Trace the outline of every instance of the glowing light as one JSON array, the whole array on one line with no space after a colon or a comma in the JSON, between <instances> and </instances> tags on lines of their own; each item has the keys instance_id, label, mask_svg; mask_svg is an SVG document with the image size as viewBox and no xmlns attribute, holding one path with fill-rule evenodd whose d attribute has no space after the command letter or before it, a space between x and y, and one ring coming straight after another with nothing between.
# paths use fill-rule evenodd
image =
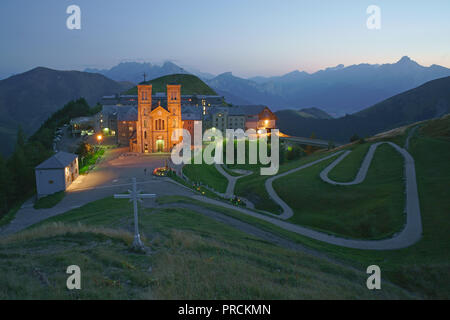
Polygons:
<instances>
[{"instance_id":1,"label":"glowing light","mask_svg":"<svg viewBox=\"0 0 450 320\"><path fill-rule=\"evenodd\" d=\"M269 120L265 120L264 123L266 126L269 124Z\"/></svg>"},{"instance_id":2,"label":"glowing light","mask_svg":"<svg viewBox=\"0 0 450 320\"><path fill-rule=\"evenodd\" d=\"M97 140L100 142L103 138L103 136L101 135L97 135Z\"/></svg>"}]
</instances>

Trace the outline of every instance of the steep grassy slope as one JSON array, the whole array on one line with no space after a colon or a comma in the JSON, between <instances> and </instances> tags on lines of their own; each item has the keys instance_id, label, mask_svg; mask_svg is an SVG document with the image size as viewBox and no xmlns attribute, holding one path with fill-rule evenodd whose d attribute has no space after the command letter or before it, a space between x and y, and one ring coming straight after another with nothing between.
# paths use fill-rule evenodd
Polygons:
<instances>
[{"instance_id":1,"label":"steep grassy slope","mask_svg":"<svg viewBox=\"0 0 450 320\"><path fill-rule=\"evenodd\" d=\"M132 239L130 232L132 219L129 202L125 200L104 199L54 218L30 230L0 241L0 264L2 272L0 279L0 299L30 298L85 299L287 299L334 298L340 299L407 298L403 291L387 285L383 291L367 291L365 274L310 255L281 248L193 212L185 209L142 209L140 217L141 234L145 236L145 243L151 247L153 253L149 255L136 254L126 250ZM80 266L82 273L82 290L70 291L66 289L66 267L73 264Z\"/></svg>"},{"instance_id":2,"label":"steep grassy slope","mask_svg":"<svg viewBox=\"0 0 450 320\"><path fill-rule=\"evenodd\" d=\"M172 74L148 81L141 84L152 84L152 93L163 92L167 92L166 85L169 84L180 84L182 93L183 94L216 95L216 92L212 89L200 79L194 75L186 74ZM134 87L125 92L127 94L137 94L137 87Z\"/></svg>"}]
</instances>

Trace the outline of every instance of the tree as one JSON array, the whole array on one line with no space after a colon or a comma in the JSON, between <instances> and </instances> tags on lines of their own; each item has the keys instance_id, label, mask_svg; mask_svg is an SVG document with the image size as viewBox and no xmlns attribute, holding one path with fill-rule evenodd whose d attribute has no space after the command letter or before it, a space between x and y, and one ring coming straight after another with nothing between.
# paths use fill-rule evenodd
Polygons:
<instances>
[{"instance_id":1,"label":"tree","mask_svg":"<svg viewBox=\"0 0 450 320\"><path fill-rule=\"evenodd\" d=\"M288 160L292 160L297 159L301 157L303 153L303 151L301 147L297 145L291 145L287 147L286 158Z\"/></svg>"},{"instance_id":2,"label":"tree","mask_svg":"<svg viewBox=\"0 0 450 320\"><path fill-rule=\"evenodd\" d=\"M21 126L19 124L18 132L17 130L17 135L16 144L21 147L23 148L25 145L26 140L26 136Z\"/></svg>"},{"instance_id":3,"label":"tree","mask_svg":"<svg viewBox=\"0 0 450 320\"><path fill-rule=\"evenodd\" d=\"M334 149L335 147L335 145L333 141L331 139L328 143L328 150Z\"/></svg>"}]
</instances>

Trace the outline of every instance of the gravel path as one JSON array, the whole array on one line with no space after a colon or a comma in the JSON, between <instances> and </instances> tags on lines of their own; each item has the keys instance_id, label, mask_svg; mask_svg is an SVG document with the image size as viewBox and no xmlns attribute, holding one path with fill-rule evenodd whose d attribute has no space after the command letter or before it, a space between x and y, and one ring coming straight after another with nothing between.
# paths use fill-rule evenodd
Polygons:
<instances>
[{"instance_id":1,"label":"gravel path","mask_svg":"<svg viewBox=\"0 0 450 320\"><path fill-rule=\"evenodd\" d=\"M226 191L224 195L225 198L232 198L234 195L234 191L237 180L244 177L252 174L254 172L250 171L247 171L243 174L239 176L233 176L229 174L223 169L222 165L216 164L215 163L215 167L228 181L228 183Z\"/></svg>"},{"instance_id":2,"label":"gravel path","mask_svg":"<svg viewBox=\"0 0 450 320\"><path fill-rule=\"evenodd\" d=\"M380 145L386 143L395 148L404 158L406 204L405 210L406 214L406 223L403 230L395 235L391 238L380 240L358 240L342 238L294 225L268 217L259 217L285 229L318 240L345 247L361 249L380 250L390 250L404 248L409 246L420 240L423 231L421 217L416 177L414 159L406 150L391 142L379 142L371 145L366 155L354 181L343 183L334 181L328 178L328 173L351 152L346 151L337 159L323 170L320 175L321 179L328 183L336 185L354 185L362 182L365 178L376 149ZM308 164L288 171L282 174L273 177L266 180L266 188L270 195L283 209L283 214L279 217L286 220L293 215L292 209L277 195L272 186L272 182L279 178L311 166L319 162L331 158L340 152L331 155ZM417 128L413 128L410 132L406 141L406 146L409 146L409 141Z\"/></svg>"},{"instance_id":3,"label":"gravel path","mask_svg":"<svg viewBox=\"0 0 450 320\"><path fill-rule=\"evenodd\" d=\"M6 236L18 232L27 228L32 225L49 218L82 206L88 203L108 197L111 197L113 194L127 192L131 186L131 182L120 183L92 188L78 189L67 194L60 203L49 209L34 209L32 198L28 201L20 208L15 217L9 224L0 228L0 236ZM189 197L195 194L193 191L173 184L169 178L161 178L151 179L138 181L138 185L139 189L146 193L155 193L161 196L171 195L175 194Z\"/></svg>"}]
</instances>

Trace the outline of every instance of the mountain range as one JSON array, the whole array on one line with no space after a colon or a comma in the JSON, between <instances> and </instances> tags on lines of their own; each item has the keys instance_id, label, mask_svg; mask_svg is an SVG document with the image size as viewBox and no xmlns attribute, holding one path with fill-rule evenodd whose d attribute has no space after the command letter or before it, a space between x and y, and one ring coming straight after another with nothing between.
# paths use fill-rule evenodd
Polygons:
<instances>
[{"instance_id":1,"label":"mountain range","mask_svg":"<svg viewBox=\"0 0 450 320\"><path fill-rule=\"evenodd\" d=\"M405 55L398 61L394 63L376 64L361 64L346 66L342 64L312 73L296 70L281 76L267 77L254 77L247 79L238 77L229 72L216 76L196 70L187 70L171 62L166 62L160 66L147 63L128 62L120 64L108 70L86 69L87 72L95 72L117 81L129 81L135 83L143 82L143 75L145 71L148 80L175 73L190 73L196 75L204 81L217 93L224 96L229 103L236 104L266 104L273 110L307 108L316 107L335 117L357 112L397 94L421 85L429 81L450 75L450 69L435 64L428 67L422 66Z\"/></svg>"},{"instance_id":2,"label":"mountain range","mask_svg":"<svg viewBox=\"0 0 450 320\"><path fill-rule=\"evenodd\" d=\"M415 88L394 96L363 110L356 113L335 119L327 119L305 115L299 110L282 110L275 113L278 118L277 125L283 133L295 136L309 137L313 132L317 138L339 142L348 142L351 136L355 134L361 137L368 137L384 131L419 121L440 117L446 114L450 113L450 77L444 77L444 78L433 80Z\"/></svg>"},{"instance_id":3,"label":"mountain range","mask_svg":"<svg viewBox=\"0 0 450 320\"><path fill-rule=\"evenodd\" d=\"M282 76L265 78L257 77L246 79L239 78L228 72L206 81L210 86L218 92L223 92L226 99L229 92L254 104L266 104L274 110L290 108L294 109L312 107L316 107L334 116L341 116L359 111L397 94L421 85L428 81L444 77L450 75L450 69L441 66L433 65L429 67L422 66L405 56L395 63L378 65L364 64L353 65L346 67L340 65L310 74L305 72L295 71ZM229 97L228 101L233 103L233 98Z\"/></svg>"}]
</instances>

